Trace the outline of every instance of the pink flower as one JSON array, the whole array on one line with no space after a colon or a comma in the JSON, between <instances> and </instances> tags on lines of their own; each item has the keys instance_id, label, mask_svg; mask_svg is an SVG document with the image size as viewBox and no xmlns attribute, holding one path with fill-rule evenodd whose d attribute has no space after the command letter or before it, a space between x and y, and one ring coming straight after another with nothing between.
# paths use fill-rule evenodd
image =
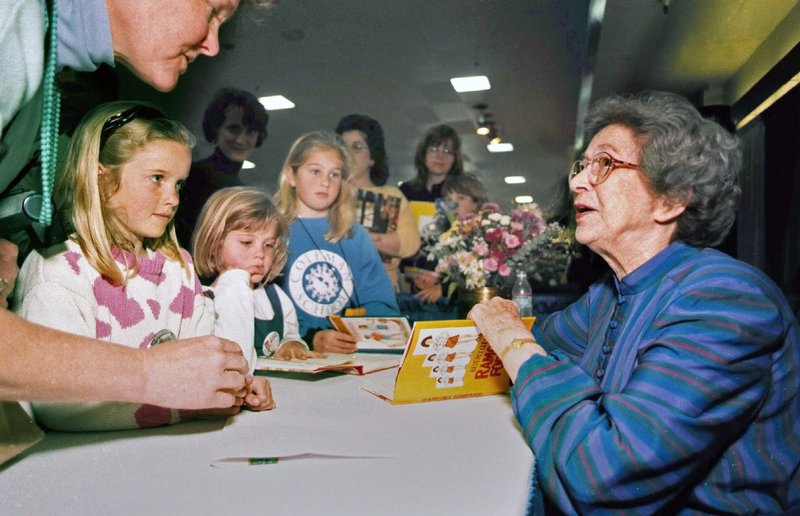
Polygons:
<instances>
[{"instance_id":1,"label":"pink flower","mask_svg":"<svg viewBox=\"0 0 800 516\"><path fill-rule=\"evenodd\" d=\"M507 248L514 249L520 246L521 242L519 238L515 235L507 232L504 236L504 242Z\"/></svg>"},{"instance_id":2,"label":"pink flower","mask_svg":"<svg viewBox=\"0 0 800 516\"><path fill-rule=\"evenodd\" d=\"M502 230L496 229L492 229L486 232L486 234L485 239L486 237L487 242L497 242L501 240L503 234Z\"/></svg>"},{"instance_id":3,"label":"pink flower","mask_svg":"<svg viewBox=\"0 0 800 516\"><path fill-rule=\"evenodd\" d=\"M488 251L488 247L485 243L481 242L474 245L473 249L474 251L477 255L482 257L486 255Z\"/></svg>"},{"instance_id":4,"label":"pink flower","mask_svg":"<svg viewBox=\"0 0 800 516\"><path fill-rule=\"evenodd\" d=\"M511 272L511 268L510 268L504 263L498 268L498 272L501 276L506 277L510 276Z\"/></svg>"},{"instance_id":5,"label":"pink flower","mask_svg":"<svg viewBox=\"0 0 800 516\"><path fill-rule=\"evenodd\" d=\"M498 270L498 266L499 266L498 262L495 258L491 257L488 257L484 262L484 268L489 272L495 272Z\"/></svg>"}]
</instances>

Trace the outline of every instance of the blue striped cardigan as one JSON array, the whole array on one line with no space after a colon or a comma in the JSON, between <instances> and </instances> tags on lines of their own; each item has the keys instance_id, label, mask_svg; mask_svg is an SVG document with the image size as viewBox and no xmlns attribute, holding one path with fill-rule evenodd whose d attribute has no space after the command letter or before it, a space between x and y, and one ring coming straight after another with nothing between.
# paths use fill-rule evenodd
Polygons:
<instances>
[{"instance_id":1,"label":"blue striped cardigan","mask_svg":"<svg viewBox=\"0 0 800 516\"><path fill-rule=\"evenodd\" d=\"M591 287L585 296L566 309L536 323L533 336L551 353L546 357L535 355L522 366L512 392L514 410L525 436L536 457L539 487L548 505L563 512L691 513L696 512L779 512L800 503L800 397L800 340L797 322L780 290L762 273L715 250L694 248L677 241L620 281L611 274Z\"/></svg>"}]
</instances>

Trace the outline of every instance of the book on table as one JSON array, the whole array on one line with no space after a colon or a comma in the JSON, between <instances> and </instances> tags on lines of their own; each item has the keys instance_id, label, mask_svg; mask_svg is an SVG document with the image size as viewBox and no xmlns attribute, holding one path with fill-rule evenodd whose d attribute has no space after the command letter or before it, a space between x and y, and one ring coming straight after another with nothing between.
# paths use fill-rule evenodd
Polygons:
<instances>
[{"instance_id":1,"label":"book on table","mask_svg":"<svg viewBox=\"0 0 800 516\"><path fill-rule=\"evenodd\" d=\"M472 321L466 320L419 321L414 324L411 336L396 375L392 377L371 378L362 385L363 389L391 403L398 404L480 396L505 393L510 389L510 379L500 359L482 335L478 333ZM530 330L534 321L533 316L523 319Z\"/></svg>"},{"instance_id":2,"label":"book on table","mask_svg":"<svg viewBox=\"0 0 800 516\"><path fill-rule=\"evenodd\" d=\"M333 315L328 317L333 327L340 332L356 336L358 350L365 350L402 351L408 342L412 330L406 317L345 317Z\"/></svg>"},{"instance_id":3,"label":"book on table","mask_svg":"<svg viewBox=\"0 0 800 516\"><path fill-rule=\"evenodd\" d=\"M397 354L375 353L361 353L345 354L327 353L324 358L293 359L288 361L279 359L259 357L256 366L257 371L268 371L302 373L309 373L313 374L330 371L361 375L399 366L401 357Z\"/></svg>"}]
</instances>

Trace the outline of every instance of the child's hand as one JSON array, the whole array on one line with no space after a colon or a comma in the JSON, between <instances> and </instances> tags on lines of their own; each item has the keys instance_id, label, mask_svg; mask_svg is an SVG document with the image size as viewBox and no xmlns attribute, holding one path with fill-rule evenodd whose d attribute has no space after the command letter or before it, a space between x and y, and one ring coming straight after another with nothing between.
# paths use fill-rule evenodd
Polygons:
<instances>
[{"instance_id":1,"label":"child's hand","mask_svg":"<svg viewBox=\"0 0 800 516\"><path fill-rule=\"evenodd\" d=\"M435 303L442 298L443 294L443 289L441 284L437 282L425 288L419 290L416 295L421 301L429 303Z\"/></svg>"},{"instance_id":2,"label":"child's hand","mask_svg":"<svg viewBox=\"0 0 800 516\"><path fill-rule=\"evenodd\" d=\"M258 376L251 376L246 378L248 392L244 399L244 403L250 410L255 411L271 410L275 408L275 403L272 396L270 384L266 378Z\"/></svg>"},{"instance_id":3,"label":"child's hand","mask_svg":"<svg viewBox=\"0 0 800 516\"><path fill-rule=\"evenodd\" d=\"M324 330L317 332L314 336L313 346L315 351L323 353L354 353L357 349L356 342L356 338L350 334L339 332L335 330Z\"/></svg>"},{"instance_id":4,"label":"child's hand","mask_svg":"<svg viewBox=\"0 0 800 516\"><path fill-rule=\"evenodd\" d=\"M417 274L413 276L412 280L415 287L420 290L424 290L429 288L435 285L439 284L440 278L438 274L430 271L425 271Z\"/></svg>"},{"instance_id":5,"label":"child's hand","mask_svg":"<svg viewBox=\"0 0 800 516\"><path fill-rule=\"evenodd\" d=\"M281 345L275 353L274 358L288 361L294 358L302 360L309 358L324 358L324 354L308 350L304 345L296 341L289 341Z\"/></svg>"}]
</instances>

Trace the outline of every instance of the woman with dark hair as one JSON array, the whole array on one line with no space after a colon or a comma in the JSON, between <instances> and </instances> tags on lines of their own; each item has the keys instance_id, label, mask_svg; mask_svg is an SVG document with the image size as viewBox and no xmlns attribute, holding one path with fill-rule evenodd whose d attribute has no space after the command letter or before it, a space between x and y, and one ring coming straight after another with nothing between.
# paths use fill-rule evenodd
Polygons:
<instances>
[{"instance_id":1,"label":"woman with dark hair","mask_svg":"<svg viewBox=\"0 0 800 516\"><path fill-rule=\"evenodd\" d=\"M475 306L469 314L502 361L513 382L512 407L537 463L533 482L550 512L571 514L599 512L753 514L797 513L800 503L800 337L798 323L780 289L761 272L710 247L722 241L734 222L739 195L738 176L742 161L736 137L716 123L706 119L683 97L661 91L602 99L589 112L585 121L588 148L568 172L576 211L576 239L607 261L611 271L591 286L585 295L567 308L536 321L531 336L512 302L496 298Z\"/></svg>"},{"instance_id":2,"label":"woman with dark hair","mask_svg":"<svg viewBox=\"0 0 800 516\"><path fill-rule=\"evenodd\" d=\"M216 145L212 155L199 161L193 162L189 176L181 193L180 205L175 218L177 235L181 246L187 249L191 249L191 236L201 209L209 197L218 190L228 187L245 185L239 174L244 161L263 143L267 136L268 113L255 96L243 90L226 88L219 91L208 105L204 114L202 125L206 140Z\"/></svg>"},{"instance_id":3,"label":"woman with dark hair","mask_svg":"<svg viewBox=\"0 0 800 516\"><path fill-rule=\"evenodd\" d=\"M417 172L414 178L401 184L400 189L409 201L435 203L444 197L442 188L446 179L463 174L463 161L459 136L454 129L446 125L438 125L429 129L416 148L414 163ZM447 300L444 296L444 288L440 278L432 270L435 264L428 261L424 254L418 253L415 257L403 260L402 266L411 283L414 297L404 309L409 310L421 310L419 318L452 318L453 311L447 305ZM425 305L440 304L435 311L425 306L417 307L420 301ZM431 207L429 211L434 212L435 208Z\"/></svg>"},{"instance_id":4,"label":"woman with dark hair","mask_svg":"<svg viewBox=\"0 0 800 516\"><path fill-rule=\"evenodd\" d=\"M338 123L335 131L342 136L354 159L353 179L363 211L372 205L373 211L366 220L360 213L361 221L370 232L370 237L381 255L385 267L395 289L398 289L399 264L401 258L413 256L420 247L420 236L407 200L397 186L385 185L389 175L389 167L382 128L376 120L368 116L359 114L351 114L342 118ZM377 219L382 216L386 219L383 224L379 224Z\"/></svg>"},{"instance_id":5,"label":"woman with dark hair","mask_svg":"<svg viewBox=\"0 0 800 516\"><path fill-rule=\"evenodd\" d=\"M423 201L434 202L438 199L443 197L441 189L444 182L448 177L456 176L463 173L463 159L461 153L460 140L455 130L446 125L440 125L429 129L416 148L414 163L417 173L413 179L402 183L400 189L409 201Z\"/></svg>"}]
</instances>

